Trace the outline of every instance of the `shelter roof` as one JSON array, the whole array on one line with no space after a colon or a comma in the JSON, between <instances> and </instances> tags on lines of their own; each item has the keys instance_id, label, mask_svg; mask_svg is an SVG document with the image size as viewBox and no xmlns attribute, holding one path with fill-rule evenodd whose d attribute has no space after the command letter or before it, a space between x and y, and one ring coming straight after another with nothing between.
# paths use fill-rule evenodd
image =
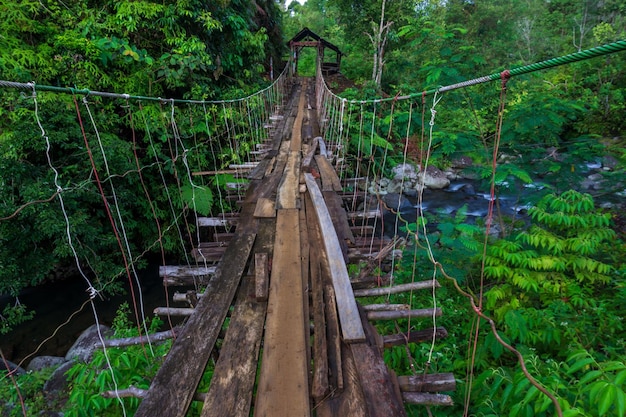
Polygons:
<instances>
[{"instance_id":1,"label":"shelter roof","mask_svg":"<svg viewBox=\"0 0 626 417\"><path fill-rule=\"evenodd\" d=\"M306 26L287 43L290 47L292 43L305 41L309 41L313 40L321 43L325 47L323 48L328 48L334 51L340 55L344 55L337 46L324 39L308 28Z\"/></svg>"}]
</instances>

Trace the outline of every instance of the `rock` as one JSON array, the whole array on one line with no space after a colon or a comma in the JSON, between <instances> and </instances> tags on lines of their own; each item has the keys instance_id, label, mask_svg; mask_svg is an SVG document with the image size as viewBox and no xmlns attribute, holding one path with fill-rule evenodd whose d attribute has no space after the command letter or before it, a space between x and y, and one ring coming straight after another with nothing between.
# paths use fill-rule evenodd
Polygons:
<instances>
[{"instance_id":1,"label":"rock","mask_svg":"<svg viewBox=\"0 0 626 417\"><path fill-rule=\"evenodd\" d=\"M602 160L602 164L603 168L610 171L615 169L617 166L619 162L616 158L611 155L605 155Z\"/></svg>"},{"instance_id":2,"label":"rock","mask_svg":"<svg viewBox=\"0 0 626 417\"><path fill-rule=\"evenodd\" d=\"M14 363L10 361L6 360L6 363L4 360L0 360L0 371L8 370L10 371L14 371L14 375L19 375L24 374L27 372L23 368Z\"/></svg>"},{"instance_id":3,"label":"rock","mask_svg":"<svg viewBox=\"0 0 626 417\"><path fill-rule=\"evenodd\" d=\"M429 166L424 173L423 171L418 175L423 176L423 183L425 187L433 189L441 189L446 187L450 185L450 180L446 176L444 172L437 168L433 166Z\"/></svg>"},{"instance_id":4,"label":"rock","mask_svg":"<svg viewBox=\"0 0 626 417\"><path fill-rule=\"evenodd\" d=\"M400 194L396 193L390 193L383 196L382 195L382 199L387 207L385 209L396 211L404 211L409 209L413 209L413 204L405 197Z\"/></svg>"},{"instance_id":5,"label":"rock","mask_svg":"<svg viewBox=\"0 0 626 417\"><path fill-rule=\"evenodd\" d=\"M68 387L67 378L65 374L75 363L74 361L67 361L58 367L52 374L48 380L44 383L43 391L47 394L52 394L57 393L63 391Z\"/></svg>"},{"instance_id":6,"label":"rock","mask_svg":"<svg viewBox=\"0 0 626 417\"><path fill-rule=\"evenodd\" d=\"M457 180L459 177L458 173L454 170L452 169L448 169L444 171L445 176L451 181Z\"/></svg>"},{"instance_id":7,"label":"rock","mask_svg":"<svg viewBox=\"0 0 626 417\"><path fill-rule=\"evenodd\" d=\"M452 161L452 167L458 169L463 169L469 167L473 165L473 160L471 157L467 156L461 156L461 157Z\"/></svg>"},{"instance_id":8,"label":"rock","mask_svg":"<svg viewBox=\"0 0 626 417\"><path fill-rule=\"evenodd\" d=\"M64 357L48 356L39 356L32 359L29 363L26 369L28 371L37 371L46 368L54 367L62 364L66 362L66 360Z\"/></svg>"},{"instance_id":9,"label":"rock","mask_svg":"<svg viewBox=\"0 0 626 417\"><path fill-rule=\"evenodd\" d=\"M400 164L396 166L392 170L394 180L401 180L404 178L405 180L416 181L418 177L417 176L417 172L414 166L410 164L404 163L405 164Z\"/></svg>"},{"instance_id":10,"label":"rock","mask_svg":"<svg viewBox=\"0 0 626 417\"><path fill-rule=\"evenodd\" d=\"M68 351L65 357L66 360L76 360L84 362L88 362L90 359L93 352L97 349L100 342L97 325L94 324L84 331ZM103 325L99 325L103 338L111 333L111 329Z\"/></svg>"},{"instance_id":11,"label":"rock","mask_svg":"<svg viewBox=\"0 0 626 417\"><path fill-rule=\"evenodd\" d=\"M377 197L374 195L369 194L367 198L367 202L363 202L357 207L357 211L363 211L363 210L367 211L376 210L379 206Z\"/></svg>"},{"instance_id":12,"label":"rock","mask_svg":"<svg viewBox=\"0 0 626 417\"><path fill-rule=\"evenodd\" d=\"M390 182L390 180L386 178L382 178L376 180L372 182L371 186L368 188L368 192L375 194L382 195L387 194L387 188Z\"/></svg>"},{"instance_id":13,"label":"rock","mask_svg":"<svg viewBox=\"0 0 626 417\"><path fill-rule=\"evenodd\" d=\"M602 190L603 186L604 178L602 174L597 173L587 176L581 183L581 188L585 190Z\"/></svg>"},{"instance_id":14,"label":"rock","mask_svg":"<svg viewBox=\"0 0 626 417\"><path fill-rule=\"evenodd\" d=\"M386 192L389 194L399 194L403 192L406 187L406 186L412 184L408 181L404 181L401 179L395 179L394 177L394 179L390 181L387 187Z\"/></svg>"}]
</instances>

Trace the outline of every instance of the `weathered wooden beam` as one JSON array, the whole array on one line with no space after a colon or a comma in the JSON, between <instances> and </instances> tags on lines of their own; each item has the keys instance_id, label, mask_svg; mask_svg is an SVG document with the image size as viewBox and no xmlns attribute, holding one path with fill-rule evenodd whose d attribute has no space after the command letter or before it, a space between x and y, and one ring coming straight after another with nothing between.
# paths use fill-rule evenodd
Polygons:
<instances>
[{"instance_id":1,"label":"weathered wooden beam","mask_svg":"<svg viewBox=\"0 0 626 417\"><path fill-rule=\"evenodd\" d=\"M341 393L335 393L324 398L316 404L316 409L317 417L336 417L340 416L359 417L371 417L367 409L363 392L360 386L359 378L350 345L341 342L341 354L345 359L343 362L344 387Z\"/></svg>"},{"instance_id":2,"label":"weathered wooden beam","mask_svg":"<svg viewBox=\"0 0 626 417\"><path fill-rule=\"evenodd\" d=\"M271 218L276 216L276 208L274 199L263 198L259 198L254 212L254 216L258 218Z\"/></svg>"},{"instance_id":3,"label":"weathered wooden beam","mask_svg":"<svg viewBox=\"0 0 626 417\"><path fill-rule=\"evenodd\" d=\"M159 277L170 277L174 278L183 277L209 277L215 274L216 270L215 266L168 266L159 266Z\"/></svg>"},{"instance_id":4,"label":"weathered wooden beam","mask_svg":"<svg viewBox=\"0 0 626 417\"><path fill-rule=\"evenodd\" d=\"M369 237L373 235L375 230L374 231L374 226L366 225L362 225L360 226L352 226L351 228L353 235L361 237Z\"/></svg>"},{"instance_id":5,"label":"weathered wooden beam","mask_svg":"<svg viewBox=\"0 0 626 417\"><path fill-rule=\"evenodd\" d=\"M334 169L326 157L321 155L315 155L315 159L320 172L322 183L322 191L342 191L342 187L339 179Z\"/></svg>"},{"instance_id":6,"label":"weathered wooden beam","mask_svg":"<svg viewBox=\"0 0 626 417\"><path fill-rule=\"evenodd\" d=\"M327 337L326 332L325 306L323 292L323 286L320 268L319 259L312 253L310 267L312 290L312 302L314 330L313 349L313 363L314 367L311 394L316 403L322 400L329 393L329 380L328 371L329 367L328 360Z\"/></svg>"},{"instance_id":7,"label":"weathered wooden beam","mask_svg":"<svg viewBox=\"0 0 626 417\"><path fill-rule=\"evenodd\" d=\"M223 170L218 170L202 171L192 172L192 176L204 176L210 175L231 174L236 174L241 172L243 170L239 169L221 169Z\"/></svg>"},{"instance_id":8,"label":"weathered wooden beam","mask_svg":"<svg viewBox=\"0 0 626 417\"><path fill-rule=\"evenodd\" d=\"M303 157L302 162L302 167L306 169L310 167L311 163L317 149L318 143L319 138L314 138L311 142L311 144L305 156Z\"/></svg>"},{"instance_id":9,"label":"weathered wooden beam","mask_svg":"<svg viewBox=\"0 0 626 417\"><path fill-rule=\"evenodd\" d=\"M362 308L366 311L388 311L409 310L411 305L405 304L370 304L368 305L363 305Z\"/></svg>"},{"instance_id":10,"label":"weathered wooden beam","mask_svg":"<svg viewBox=\"0 0 626 417\"><path fill-rule=\"evenodd\" d=\"M397 378L400 389L404 392L433 392L452 391L456 390L456 381L453 373L442 373L440 374L428 374L405 376L398 376Z\"/></svg>"},{"instance_id":11,"label":"weathered wooden beam","mask_svg":"<svg viewBox=\"0 0 626 417\"><path fill-rule=\"evenodd\" d=\"M329 367L331 374L329 380L330 388L335 392L342 392L344 388L344 378L343 369L344 363L340 332L339 319L337 309L335 292L332 285L326 285L324 288L324 299L327 328L327 339L329 342L327 347L329 359Z\"/></svg>"},{"instance_id":12,"label":"weathered wooden beam","mask_svg":"<svg viewBox=\"0 0 626 417\"><path fill-rule=\"evenodd\" d=\"M185 286L198 284L203 285L207 284L216 271L216 266L161 266L159 269L160 276L163 277L163 286Z\"/></svg>"},{"instance_id":13,"label":"weathered wooden beam","mask_svg":"<svg viewBox=\"0 0 626 417\"><path fill-rule=\"evenodd\" d=\"M434 309L429 308L429 309L400 310L398 311L371 311L367 312L367 318L372 321L379 320L392 320L406 318L424 318L431 317L434 315L438 317L442 315L442 310L439 308Z\"/></svg>"},{"instance_id":14,"label":"weathered wooden beam","mask_svg":"<svg viewBox=\"0 0 626 417\"><path fill-rule=\"evenodd\" d=\"M100 346L109 347L122 347L166 341L175 337L180 333L181 327L175 325L172 329L147 335L137 336L139 337L133 337L113 339L104 339L104 346L100 341L96 342L95 346L100 347Z\"/></svg>"},{"instance_id":15,"label":"weathered wooden beam","mask_svg":"<svg viewBox=\"0 0 626 417\"><path fill-rule=\"evenodd\" d=\"M284 174L277 191L276 202L276 209L291 209L298 208L299 200L299 176L301 160L300 152L290 151L288 156L287 163Z\"/></svg>"},{"instance_id":16,"label":"weathered wooden beam","mask_svg":"<svg viewBox=\"0 0 626 417\"><path fill-rule=\"evenodd\" d=\"M337 303L343 338L347 343L365 340L365 336L347 270L335 230L327 208L325 204L320 190L313 176L306 172L304 175L307 186L318 220L328 260L332 280L335 292L337 296Z\"/></svg>"},{"instance_id":17,"label":"weathered wooden beam","mask_svg":"<svg viewBox=\"0 0 626 417\"><path fill-rule=\"evenodd\" d=\"M255 298L259 301L267 301L268 297L269 280L268 259L267 253L255 253Z\"/></svg>"},{"instance_id":18,"label":"weathered wooden beam","mask_svg":"<svg viewBox=\"0 0 626 417\"><path fill-rule=\"evenodd\" d=\"M377 218L381 217L381 213L379 209L378 209L373 210L360 211L352 212L348 212L346 216L350 219L370 219Z\"/></svg>"},{"instance_id":19,"label":"weathered wooden beam","mask_svg":"<svg viewBox=\"0 0 626 417\"><path fill-rule=\"evenodd\" d=\"M305 322L303 304L303 290L300 260L301 251L299 227L299 214L297 209L278 210L276 221L276 237L272 265L263 352L255 405L255 416L260 417L288 416L301 417L308 417L310 413L308 378L308 366L305 351L309 334L305 334Z\"/></svg>"},{"instance_id":20,"label":"weathered wooden beam","mask_svg":"<svg viewBox=\"0 0 626 417\"><path fill-rule=\"evenodd\" d=\"M406 417L406 412L402 403L401 395L394 382L394 375L388 368L383 359L382 355L377 346L377 339L378 335L375 329L363 318L364 322L364 327L367 337L367 342L355 343L350 346L353 354L356 367L367 408L369 417ZM366 312L362 312L363 316Z\"/></svg>"},{"instance_id":21,"label":"weathered wooden beam","mask_svg":"<svg viewBox=\"0 0 626 417\"><path fill-rule=\"evenodd\" d=\"M193 291L188 291L184 293L176 292L175 292L172 297L173 302L188 302L191 304L196 305L197 301L200 297L204 296L204 293L201 293ZM195 303L192 302L195 301Z\"/></svg>"},{"instance_id":22,"label":"weathered wooden beam","mask_svg":"<svg viewBox=\"0 0 626 417\"><path fill-rule=\"evenodd\" d=\"M266 174L268 166L272 161L272 158L268 158L266 157L265 159L261 160L255 168L251 170L247 177L248 179L253 180L261 180Z\"/></svg>"},{"instance_id":23,"label":"weathered wooden beam","mask_svg":"<svg viewBox=\"0 0 626 417\"><path fill-rule=\"evenodd\" d=\"M208 392L205 399L201 417L248 417L250 413L258 358L263 332L267 302L258 302L249 294L254 291L255 281L253 277L245 277L238 292L237 299L212 377Z\"/></svg>"},{"instance_id":24,"label":"weathered wooden beam","mask_svg":"<svg viewBox=\"0 0 626 417\"><path fill-rule=\"evenodd\" d=\"M195 261L200 263L209 262L217 262L221 260L223 255L227 249L227 246L207 247L201 247L196 248L192 249L191 253L192 257Z\"/></svg>"},{"instance_id":25,"label":"weathered wooden beam","mask_svg":"<svg viewBox=\"0 0 626 417\"><path fill-rule=\"evenodd\" d=\"M224 227L237 224L239 220L238 214L231 214L217 217L197 217L197 227Z\"/></svg>"},{"instance_id":26,"label":"weathered wooden beam","mask_svg":"<svg viewBox=\"0 0 626 417\"><path fill-rule=\"evenodd\" d=\"M354 293L355 297L361 297L380 296L417 290L437 288L441 285L435 280L428 280L426 281L419 281L411 283L375 288L355 290Z\"/></svg>"},{"instance_id":27,"label":"weathered wooden beam","mask_svg":"<svg viewBox=\"0 0 626 417\"><path fill-rule=\"evenodd\" d=\"M163 307L156 307L153 312L155 315L162 316L191 316L195 312L195 308L185 308Z\"/></svg>"},{"instance_id":28,"label":"weathered wooden beam","mask_svg":"<svg viewBox=\"0 0 626 417\"><path fill-rule=\"evenodd\" d=\"M432 406L450 406L454 405L452 398L448 395L442 394L427 393L419 392L403 392L402 395L404 402L411 404L423 405Z\"/></svg>"},{"instance_id":29,"label":"weathered wooden beam","mask_svg":"<svg viewBox=\"0 0 626 417\"><path fill-rule=\"evenodd\" d=\"M226 316L245 268L256 234L251 232L242 232L229 246L224 258L225 262L217 268L215 278L210 281L206 290L211 296L201 298L196 309L198 313L192 315L174 343L155 377L147 394L135 413L135 417L182 417L186 415L197 385L201 378Z\"/></svg>"},{"instance_id":30,"label":"weathered wooden beam","mask_svg":"<svg viewBox=\"0 0 626 417\"><path fill-rule=\"evenodd\" d=\"M391 335L387 335L383 336L383 343L386 348L394 346L403 345L407 343L413 343L432 342L433 337L437 340L443 339L449 335L446 329L442 327L437 327L434 331L431 329L426 329Z\"/></svg>"}]
</instances>

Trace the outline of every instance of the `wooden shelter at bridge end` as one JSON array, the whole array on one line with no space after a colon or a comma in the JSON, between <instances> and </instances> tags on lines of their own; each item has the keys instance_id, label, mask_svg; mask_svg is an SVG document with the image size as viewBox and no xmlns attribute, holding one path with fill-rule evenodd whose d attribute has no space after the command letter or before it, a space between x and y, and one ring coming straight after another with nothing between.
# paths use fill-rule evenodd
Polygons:
<instances>
[{"instance_id":1,"label":"wooden shelter at bridge end","mask_svg":"<svg viewBox=\"0 0 626 417\"><path fill-rule=\"evenodd\" d=\"M321 64L322 71L325 75L334 74L339 72L341 60L343 54L337 46L326 40L308 28L305 27L288 42L293 59L294 59L295 71L297 73L299 54L304 47L315 47L318 53L317 57ZM334 52L335 61L326 61L326 51L327 49Z\"/></svg>"}]
</instances>

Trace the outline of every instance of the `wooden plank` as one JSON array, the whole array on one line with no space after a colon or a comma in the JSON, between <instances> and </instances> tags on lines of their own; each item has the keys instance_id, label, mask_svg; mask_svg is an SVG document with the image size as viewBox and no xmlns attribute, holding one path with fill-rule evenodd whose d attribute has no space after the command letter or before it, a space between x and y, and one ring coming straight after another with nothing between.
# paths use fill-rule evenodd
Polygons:
<instances>
[{"instance_id":1,"label":"wooden plank","mask_svg":"<svg viewBox=\"0 0 626 417\"><path fill-rule=\"evenodd\" d=\"M448 395L442 394L427 393L419 392L403 392L402 395L404 402L412 404L424 405L431 406L450 406L454 405L452 398Z\"/></svg>"},{"instance_id":2,"label":"wooden plank","mask_svg":"<svg viewBox=\"0 0 626 417\"><path fill-rule=\"evenodd\" d=\"M221 244L227 244L231 241L235 234L234 233L222 232L216 232L212 235L214 241Z\"/></svg>"},{"instance_id":3,"label":"wooden plank","mask_svg":"<svg viewBox=\"0 0 626 417\"><path fill-rule=\"evenodd\" d=\"M323 188L321 189L324 191L342 191L343 188L334 168L332 166L326 157L321 155L315 155L315 159L321 176Z\"/></svg>"},{"instance_id":4,"label":"wooden plank","mask_svg":"<svg viewBox=\"0 0 626 417\"><path fill-rule=\"evenodd\" d=\"M240 169L221 169L223 170L218 170L202 171L192 172L192 176L203 176L209 175L230 174L236 174L242 172L242 170Z\"/></svg>"},{"instance_id":5,"label":"wooden plank","mask_svg":"<svg viewBox=\"0 0 626 417\"><path fill-rule=\"evenodd\" d=\"M275 201L271 199L265 198L259 198L254 212L254 216L258 218L271 218L276 216L276 212Z\"/></svg>"},{"instance_id":6,"label":"wooden plank","mask_svg":"<svg viewBox=\"0 0 626 417\"><path fill-rule=\"evenodd\" d=\"M347 212L347 217L350 219L368 219L377 218L381 217L381 213L379 209L374 209L376 210L359 211L353 212Z\"/></svg>"},{"instance_id":7,"label":"wooden plank","mask_svg":"<svg viewBox=\"0 0 626 417\"><path fill-rule=\"evenodd\" d=\"M219 246L217 247L201 247L192 249L191 254L192 258L197 262L203 263L204 262L217 262L221 260L228 246Z\"/></svg>"},{"instance_id":8,"label":"wooden plank","mask_svg":"<svg viewBox=\"0 0 626 417\"><path fill-rule=\"evenodd\" d=\"M327 329L328 350L330 375L329 382L330 387L333 392L342 392L345 386L344 382L343 369L344 365L341 343L339 320L337 311L336 296L332 285L329 284L324 287L324 298Z\"/></svg>"},{"instance_id":9,"label":"wooden plank","mask_svg":"<svg viewBox=\"0 0 626 417\"><path fill-rule=\"evenodd\" d=\"M201 298L196 309L196 314L192 315L174 343L155 377L147 394L135 413L136 417L185 417L196 387L201 378L211 352L233 299L255 239L255 233L247 232L241 234L232 242L224 256L225 262L218 267L214 278L210 281L206 291L212 295Z\"/></svg>"},{"instance_id":10,"label":"wooden plank","mask_svg":"<svg viewBox=\"0 0 626 417\"><path fill-rule=\"evenodd\" d=\"M291 151L290 150L285 171L277 192L276 203L276 209L293 209L298 208L299 194L299 180L301 156L299 152Z\"/></svg>"},{"instance_id":11,"label":"wooden plank","mask_svg":"<svg viewBox=\"0 0 626 417\"><path fill-rule=\"evenodd\" d=\"M374 226L366 225L362 225L360 226L353 226L352 225L351 230L355 236L356 237L357 234L359 237L369 237L374 235Z\"/></svg>"},{"instance_id":12,"label":"wooden plank","mask_svg":"<svg viewBox=\"0 0 626 417\"><path fill-rule=\"evenodd\" d=\"M306 91L307 81L308 80L304 79L300 93L297 110L297 115L292 129L291 138L291 144L290 151L300 153L302 146L302 127L304 115L304 108L306 100Z\"/></svg>"},{"instance_id":13,"label":"wooden plank","mask_svg":"<svg viewBox=\"0 0 626 417\"><path fill-rule=\"evenodd\" d=\"M307 340L306 347L307 364L311 364L311 346L310 342L311 338L311 321L309 301L310 297L310 290L311 286L310 279L310 261L311 251L310 240L308 231L306 211L303 206L298 212L299 216L300 244L301 243L300 259L303 294L302 303L303 307L304 327L303 331ZM309 372L309 387L311 384L311 376ZM318 245L314 248L317 249Z\"/></svg>"},{"instance_id":14,"label":"wooden plank","mask_svg":"<svg viewBox=\"0 0 626 417\"><path fill-rule=\"evenodd\" d=\"M345 376L345 387L340 395L336 394L328 398L324 398L317 404L316 409L317 417L337 417L341 416L352 417L369 417L365 404L365 400L360 386L359 379L351 350L351 346L341 342L341 356L345 357L343 369L343 373Z\"/></svg>"},{"instance_id":15,"label":"wooden plank","mask_svg":"<svg viewBox=\"0 0 626 417\"><path fill-rule=\"evenodd\" d=\"M442 327L437 327L434 331L431 329L426 329L391 335L387 335L383 336L383 341L384 347L389 347L403 345L407 343L414 343L431 342L434 336L436 340L442 339L448 336L448 333L446 329Z\"/></svg>"},{"instance_id":16,"label":"wooden plank","mask_svg":"<svg viewBox=\"0 0 626 417\"><path fill-rule=\"evenodd\" d=\"M442 373L440 374L426 374L406 376L398 376L398 384L402 392L433 392L452 391L456 390L456 381L453 373Z\"/></svg>"},{"instance_id":17,"label":"wooden plank","mask_svg":"<svg viewBox=\"0 0 626 417\"><path fill-rule=\"evenodd\" d=\"M364 329L367 334L368 342L356 343L352 344L351 348L367 406L368 414L371 417L406 417L406 412L403 405L400 392L396 388L393 378L396 377L390 371L384 361L381 353L376 346L376 342L378 335L373 326L365 321ZM363 316L366 313L360 312Z\"/></svg>"},{"instance_id":18,"label":"wooden plank","mask_svg":"<svg viewBox=\"0 0 626 417\"><path fill-rule=\"evenodd\" d=\"M202 411L202 417L248 417L251 406L259 352L267 303L255 301L254 296L255 279L251 277L244 277L238 293L237 300L214 371Z\"/></svg>"},{"instance_id":19,"label":"wooden plank","mask_svg":"<svg viewBox=\"0 0 626 417\"><path fill-rule=\"evenodd\" d=\"M159 277L186 277L207 278L215 274L217 267L213 266L208 267L204 266L159 266Z\"/></svg>"},{"instance_id":20,"label":"wooden plank","mask_svg":"<svg viewBox=\"0 0 626 417\"><path fill-rule=\"evenodd\" d=\"M311 388L311 395L317 404L329 394L329 364L327 343L327 329L325 313L324 288L320 255L318 250L311 250L310 255L311 307L314 326L313 349L313 374ZM316 218L313 214L307 217L307 226L312 248L317 248L321 247L321 236ZM305 212L312 214L314 209L311 201L309 197L305 195ZM337 336L339 334L337 326Z\"/></svg>"},{"instance_id":21,"label":"wooden plank","mask_svg":"<svg viewBox=\"0 0 626 417\"><path fill-rule=\"evenodd\" d=\"M248 179L255 180L261 180L266 174L266 172L268 165L271 161L271 158L267 158L262 160L256 166L247 176Z\"/></svg>"},{"instance_id":22,"label":"wooden plank","mask_svg":"<svg viewBox=\"0 0 626 417\"><path fill-rule=\"evenodd\" d=\"M410 310L410 305L406 304L368 304L361 307L366 311L387 311L406 310Z\"/></svg>"},{"instance_id":23,"label":"wooden plank","mask_svg":"<svg viewBox=\"0 0 626 417\"><path fill-rule=\"evenodd\" d=\"M367 319L372 321L379 320L392 320L406 318L426 318L435 316L439 317L442 315L442 311L439 307L435 309L429 308L427 309L401 310L395 311L371 311L367 312Z\"/></svg>"},{"instance_id":24,"label":"wooden plank","mask_svg":"<svg viewBox=\"0 0 626 417\"><path fill-rule=\"evenodd\" d=\"M257 200L262 197L269 198L276 193L276 189L282 178L287 161L289 143L283 143L280 148L275 160L275 165L271 175L267 176L259 186L254 189L254 192L247 195L245 200L256 203Z\"/></svg>"},{"instance_id":25,"label":"wooden plank","mask_svg":"<svg viewBox=\"0 0 626 417\"><path fill-rule=\"evenodd\" d=\"M267 253L255 253L255 296L258 301L266 301L268 297L269 278L268 263L268 258Z\"/></svg>"},{"instance_id":26,"label":"wooden plank","mask_svg":"<svg viewBox=\"0 0 626 417\"><path fill-rule=\"evenodd\" d=\"M310 415L308 375L308 366L305 353L308 337L304 333L303 293L300 260L300 238L298 209L278 210L276 222L276 234L272 266L263 353L254 414L257 417L270 417L283 416L298 417Z\"/></svg>"},{"instance_id":27,"label":"wooden plank","mask_svg":"<svg viewBox=\"0 0 626 417\"><path fill-rule=\"evenodd\" d=\"M326 321L324 312L325 308L323 293L323 286L319 262L318 258L312 254L310 266L312 290L312 303L314 328L313 351L313 361L314 367L311 394L316 403L322 400L329 393L329 380L328 369L329 369L327 348Z\"/></svg>"},{"instance_id":28,"label":"wooden plank","mask_svg":"<svg viewBox=\"0 0 626 417\"><path fill-rule=\"evenodd\" d=\"M354 243L355 239L347 219L346 211L343 208L342 201L334 191L323 191L322 193L335 227L340 242L349 243ZM347 247L346 249L346 257L347 255Z\"/></svg>"},{"instance_id":29,"label":"wooden plank","mask_svg":"<svg viewBox=\"0 0 626 417\"><path fill-rule=\"evenodd\" d=\"M417 290L437 288L441 286L440 285L437 280L429 280L425 281L419 281L411 283L375 288L356 290L354 292L355 297L366 297L393 294Z\"/></svg>"},{"instance_id":30,"label":"wooden plank","mask_svg":"<svg viewBox=\"0 0 626 417\"><path fill-rule=\"evenodd\" d=\"M317 150L318 138L314 138L307 152L302 161L302 164L303 168L309 168L316 151Z\"/></svg>"},{"instance_id":31,"label":"wooden plank","mask_svg":"<svg viewBox=\"0 0 626 417\"><path fill-rule=\"evenodd\" d=\"M216 217L197 217L197 223L198 227L224 227L238 224L239 219L237 214L233 214L231 215L227 215Z\"/></svg>"},{"instance_id":32,"label":"wooden plank","mask_svg":"<svg viewBox=\"0 0 626 417\"><path fill-rule=\"evenodd\" d=\"M320 190L315 180L311 174L305 173L304 175L308 190L318 219L329 264L334 289L337 296L337 303L343 338L347 343L365 340L365 336L345 263L341 255L341 248L327 208L325 204Z\"/></svg>"},{"instance_id":33,"label":"wooden plank","mask_svg":"<svg viewBox=\"0 0 626 417\"><path fill-rule=\"evenodd\" d=\"M162 307L156 307L152 313L158 316L174 316L178 317L185 316L191 316L195 312L195 308L184 308Z\"/></svg>"}]
</instances>

